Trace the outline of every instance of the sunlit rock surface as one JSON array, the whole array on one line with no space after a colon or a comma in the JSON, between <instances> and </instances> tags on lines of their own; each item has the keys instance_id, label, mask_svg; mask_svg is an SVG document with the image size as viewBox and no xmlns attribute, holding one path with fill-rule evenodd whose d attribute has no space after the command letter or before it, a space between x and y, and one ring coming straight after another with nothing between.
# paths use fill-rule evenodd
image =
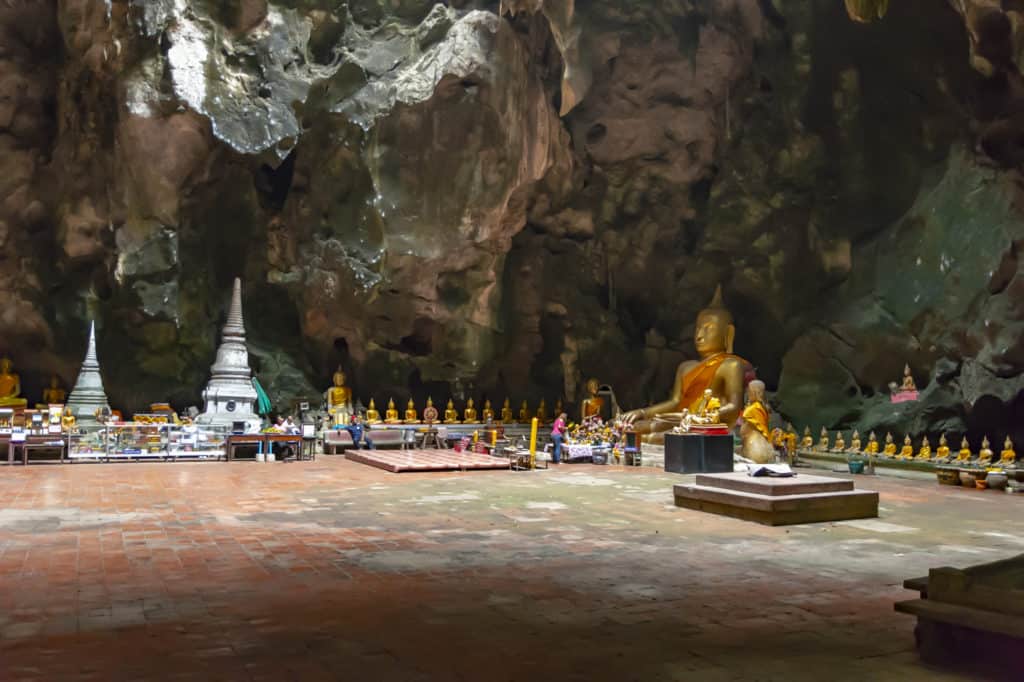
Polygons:
<instances>
[{"instance_id":1,"label":"sunlit rock surface","mask_svg":"<svg viewBox=\"0 0 1024 682\"><path fill-rule=\"evenodd\" d=\"M588 375L613 384L626 407L664 397L678 361L692 356L692 322L719 282L738 319L737 349L775 389L775 407L798 424L922 431L993 428L1019 412L1024 364L1017 254L1023 235L1017 173L1021 161L1019 11L1006 3L901 1L870 25L851 22L841 1L789 3L741 0L688 3L553 0L361 1L74 0L58 3L14 0L0 6L0 349L12 354L33 396L53 369L73 378L94 316L110 402L131 411L158 400L197 405L235 276L243 277L254 370L281 407L320 395L337 364L346 367L358 398L475 396L576 400ZM922 388L920 403L891 408L886 387L909 361Z\"/></svg>"}]
</instances>

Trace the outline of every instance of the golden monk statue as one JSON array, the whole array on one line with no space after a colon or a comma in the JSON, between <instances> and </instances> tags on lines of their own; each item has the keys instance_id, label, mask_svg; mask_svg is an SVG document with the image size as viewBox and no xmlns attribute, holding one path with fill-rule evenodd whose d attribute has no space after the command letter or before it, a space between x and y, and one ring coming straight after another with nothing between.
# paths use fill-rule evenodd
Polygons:
<instances>
[{"instance_id":1,"label":"golden monk statue","mask_svg":"<svg viewBox=\"0 0 1024 682\"><path fill-rule=\"evenodd\" d=\"M833 450L838 452L842 452L846 450L846 445L844 437L842 431L837 431L835 440L833 446Z\"/></svg>"},{"instance_id":2,"label":"golden monk statue","mask_svg":"<svg viewBox=\"0 0 1024 682\"><path fill-rule=\"evenodd\" d=\"M514 416L510 404L510 400L506 398L503 404L500 415L500 422L503 424L512 424L514 421Z\"/></svg>"},{"instance_id":3,"label":"golden monk statue","mask_svg":"<svg viewBox=\"0 0 1024 682\"><path fill-rule=\"evenodd\" d=\"M917 389L908 364L905 365L904 374L901 386L901 390L908 391L916 391Z\"/></svg>"},{"instance_id":4,"label":"golden monk statue","mask_svg":"<svg viewBox=\"0 0 1024 682\"><path fill-rule=\"evenodd\" d=\"M994 453L990 448L990 443L986 434L983 438L981 451L980 449L976 464L984 466L989 464L991 461Z\"/></svg>"},{"instance_id":5,"label":"golden monk statue","mask_svg":"<svg viewBox=\"0 0 1024 682\"><path fill-rule=\"evenodd\" d=\"M400 424L401 422L398 411L396 408L393 398L389 398L389 400L385 415L385 422L389 424Z\"/></svg>"},{"instance_id":6,"label":"golden monk statue","mask_svg":"<svg viewBox=\"0 0 1024 682\"><path fill-rule=\"evenodd\" d=\"M854 429L852 436L849 450L857 453L861 452L862 445L860 437L858 430Z\"/></svg>"},{"instance_id":7,"label":"golden monk statue","mask_svg":"<svg viewBox=\"0 0 1024 682\"><path fill-rule=\"evenodd\" d=\"M348 419L352 411L352 393L350 388L345 386L346 376L339 365L333 376L333 386L327 390L328 413L333 415L335 424L347 425Z\"/></svg>"},{"instance_id":8,"label":"golden monk statue","mask_svg":"<svg viewBox=\"0 0 1024 682\"><path fill-rule=\"evenodd\" d=\"M1003 466L1014 466L1016 463L1016 455L1014 450L1012 441L1008 434L1004 442L1004 448L1001 454L999 464Z\"/></svg>"},{"instance_id":9,"label":"golden monk statue","mask_svg":"<svg viewBox=\"0 0 1024 682\"><path fill-rule=\"evenodd\" d=\"M455 411L453 400L449 398L444 414L444 424L456 424L460 423L456 409Z\"/></svg>"},{"instance_id":10,"label":"golden monk statue","mask_svg":"<svg viewBox=\"0 0 1024 682\"><path fill-rule=\"evenodd\" d=\"M809 426L805 426L802 439L800 443L801 449L809 450L813 448L814 443L812 434Z\"/></svg>"},{"instance_id":11,"label":"golden monk statue","mask_svg":"<svg viewBox=\"0 0 1024 682\"><path fill-rule=\"evenodd\" d=\"M945 462L949 460L951 452L944 432L940 436L939 444L935 452L935 462Z\"/></svg>"},{"instance_id":12,"label":"golden monk statue","mask_svg":"<svg viewBox=\"0 0 1024 682\"><path fill-rule=\"evenodd\" d=\"M489 399L485 399L485 401L481 416L484 423L493 422L495 418L495 414Z\"/></svg>"},{"instance_id":13,"label":"golden monk statue","mask_svg":"<svg viewBox=\"0 0 1024 682\"><path fill-rule=\"evenodd\" d=\"M529 424L531 421L531 419L526 399L522 401L518 416L519 423L524 424Z\"/></svg>"},{"instance_id":14,"label":"golden monk statue","mask_svg":"<svg viewBox=\"0 0 1024 682\"><path fill-rule=\"evenodd\" d=\"M42 392L42 402L44 405L57 404L65 404L67 396L67 391L61 386L59 377L54 373L51 377L49 386Z\"/></svg>"},{"instance_id":15,"label":"golden monk statue","mask_svg":"<svg viewBox=\"0 0 1024 682\"><path fill-rule=\"evenodd\" d=\"M897 456L897 459L906 460L913 459L914 455L912 442L910 436L906 435L900 452Z\"/></svg>"},{"instance_id":16,"label":"golden monk statue","mask_svg":"<svg viewBox=\"0 0 1024 682\"><path fill-rule=\"evenodd\" d=\"M477 411L474 406L474 402L472 397L470 397L467 402L464 412L464 419L465 423L473 424L478 423Z\"/></svg>"},{"instance_id":17,"label":"golden monk statue","mask_svg":"<svg viewBox=\"0 0 1024 682\"><path fill-rule=\"evenodd\" d=\"M830 449L828 433L826 427L823 426L820 433L819 440L817 448L820 451L827 451Z\"/></svg>"},{"instance_id":18,"label":"golden monk statue","mask_svg":"<svg viewBox=\"0 0 1024 682\"><path fill-rule=\"evenodd\" d=\"M547 418L546 399L542 398L539 404L535 414L539 424L543 424L547 423Z\"/></svg>"},{"instance_id":19,"label":"golden monk statue","mask_svg":"<svg viewBox=\"0 0 1024 682\"><path fill-rule=\"evenodd\" d=\"M743 443L742 452L744 457L760 464L767 464L775 461L776 453L770 441L769 420L768 410L764 403L765 384L761 381L755 379L747 386L747 405L742 414L742 422L740 434ZM718 400L710 392L707 388L710 400Z\"/></svg>"},{"instance_id":20,"label":"golden monk statue","mask_svg":"<svg viewBox=\"0 0 1024 682\"><path fill-rule=\"evenodd\" d=\"M797 445L798 437L794 427L791 422L787 422L786 429L783 439L785 446L790 453L795 453Z\"/></svg>"},{"instance_id":21,"label":"golden monk statue","mask_svg":"<svg viewBox=\"0 0 1024 682\"><path fill-rule=\"evenodd\" d=\"M21 389L20 379L19 375L13 372L13 364L9 358L5 357L0 358L0 407L22 409L27 406L27 401L20 397Z\"/></svg>"},{"instance_id":22,"label":"golden monk statue","mask_svg":"<svg viewBox=\"0 0 1024 682\"><path fill-rule=\"evenodd\" d=\"M865 452L870 455L877 455L879 452L879 444L875 432L871 431L869 435L869 439Z\"/></svg>"},{"instance_id":23,"label":"golden monk statue","mask_svg":"<svg viewBox=\"0 0 1024 682\"><path fill-rule=\"evenodd\" d=\"M896 454L896 446L893 439L891 433L886 433L885 444L883 452L883 455L887 457L894 457Z\"/></svg>"},{"instance_id":24,"label":"golden monk statue","mask_svg":"<svg viewBox=\"0 0 1024 682\"><path fill-rule=\"evenodd\" d=\"M710 388L720 402L720 420L731 428L739 417L743 406L744 382L747 364L742 358L732 354L735 329L731 313L723 306L720 285L709 306L698 314L694 332L694 343L701 360L687 360L678 366L671 395L666 401L623 414L623 421L639 434L644 434L647 442L663 442L663 432L674 426L670 421L654 420L656 415L688 409L691 413L696 412L705 390Z\"/></svg>"},{"instance_id":25,"label":"golden monk statue","mask_svg":"<svg viewBox=\"0 0 1024 682\"><path fill-rule=\"evenodd\" d=\"M374 399L371 396L366 414L366 424L375 424L381 422L380 415L376 408Z\"/></svg>"},{"instance_id":26,"label":"golden monk statue","mask_svg":"<svg viewBox=\"0 0 1024 682\"><path fill-rule=\"evenodd\" d=\"M76 425L76 419L70 406L66 406L63 411L61 417L61 425L62 429L65 433L74 429Z\"/></svg>"},{"instance_id":27,"label":"golden monk statue","mask_svg":"<svg viewBox=\"0 0 1024 682\"><path fill-rule=\"evenodd\" d=\"M586 383L586 396L581 403L580 410L580 422L589 417L601 415L604 404L604 399L597 395L600 386L599 381L595 378L591 378Z\"/></svg>"},{"instance_id":28,"label":"golden monk statue","mask_svg":"<svg viewBox=\"0 0 1024 682\"><path fill-rule=\"evenodd\" d=\"M973 455L966 437L964 436L961 443L961 447L957 457L955 463L963 464L967 463L972 459Z\"/></svg>"},{"instance_id":29,"label":"golden monk statue","mask_svg":"<svg viewBox=\"0 0 1024 682\"><path fill-rule=\"evenodd\" d=\"M409 424L416 424L420 423L417 411L413 400L410 396L405 413L404 423Z\"/></svg>"},{"instance_id":30,"label":"golden monk statue","mask_svg":"<svg viewBox=\"0 0 1024 682\"><path fill-rule=\"evenodd\" d=\"M929 440L927 436L924 436L920 447L915 459L921 461L928 461L931 459L932 453Z\"/></svg>"}]
</instances>

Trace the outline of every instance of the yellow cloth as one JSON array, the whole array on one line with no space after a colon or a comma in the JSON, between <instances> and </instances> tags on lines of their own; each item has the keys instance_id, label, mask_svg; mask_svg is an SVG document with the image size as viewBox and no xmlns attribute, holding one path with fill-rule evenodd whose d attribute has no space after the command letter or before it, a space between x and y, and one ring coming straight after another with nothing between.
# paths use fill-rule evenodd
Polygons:
<instances>
[{"instance_id":1,"label":"yellow cloth","mask_svg":"<svg viewBox=\"0 0 1024 682\"><path fill-rule=\"evenodd\" d=\"M678 410L688 409L692 412L696 412L703 397L704 391L709 388L720 365L727 359L743 360L738 356L726 353L722 353L704 360L689 371L683 377Z\"/></svg>"},{"instance_id":2,"label":"yellow cloth","mask_svg":"<svg viewBox=\"0 0 1024 682\"><path fill-rule=\"evenodd\" d=\"M766 439L769 438L769 429L768 427L769 417L767 409L758 401L752 403L745 408L742 415L744 422L747 422L754 426Z\"/></svg>"}]
</instances>

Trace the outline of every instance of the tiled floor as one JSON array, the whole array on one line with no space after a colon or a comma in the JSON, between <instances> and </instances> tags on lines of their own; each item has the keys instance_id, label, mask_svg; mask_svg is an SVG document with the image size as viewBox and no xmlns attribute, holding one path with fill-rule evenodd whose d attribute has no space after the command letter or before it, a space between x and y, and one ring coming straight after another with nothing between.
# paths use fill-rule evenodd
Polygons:
<instances>
[{"instance_id":1,"label":"tiled floor","mask_svg":"<svg viewBox=\"0 0 1024 682\"><path fill-rule=\"evenodd\" d=\"M941 488L927 481L869 480L882 494L883 517L877 521L771 528L673 507L670 490L679 477L648 469L563 465L548 471L393 474L331 456L313 462L68 465L0 468L0 680L168 680L935 680L960 678L919 666L913 649L912 620L893 611L893 601L911 597L899 583L936 565L967 565L1024 552L1024 500L1004 494Z\"/></svg>"}]
</instances>

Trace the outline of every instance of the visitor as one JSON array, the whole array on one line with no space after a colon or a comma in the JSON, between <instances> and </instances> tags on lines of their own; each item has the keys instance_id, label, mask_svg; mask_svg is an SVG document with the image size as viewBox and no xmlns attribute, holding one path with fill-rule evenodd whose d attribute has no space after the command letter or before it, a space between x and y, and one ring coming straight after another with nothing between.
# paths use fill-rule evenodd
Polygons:
<instances>
[{"instance_id":1,"label":"visitor","mask_svg":"<svg viewBox=\"0 0 1024 682\"><path fill-rule=\"evenodd\" d=\"M297 435L301 433L301 431L297 424L295 424L292 416L288 416L284 422L283 427L285 433L292 435Z\"/></svg>"},{"instance_id":2,"label":"visitor","mask_svg":"<svg viewBox=\"0 0 1024 682\"><path fill-rule=\"evenodd\" d=\"M555 464L560 463L562 445L567 428L566 424L567 414L563 411L556 419L553 426L551 434L551 439L554 445L552 459Z\"/></svg>"},{"instance_id":3,"label":"visitor","mask_svg":"<svg viewBox=\"0 0 1024 682\"><path fill-rule=\"evenodd\" d=\"M362 422L362 417L358 414L353 414L349 425L345 428L350 433L355 449L362 449L362 444L365 440L366 449L375 449L374 444L367 434Z\"/></svg>"}]
</instances>

